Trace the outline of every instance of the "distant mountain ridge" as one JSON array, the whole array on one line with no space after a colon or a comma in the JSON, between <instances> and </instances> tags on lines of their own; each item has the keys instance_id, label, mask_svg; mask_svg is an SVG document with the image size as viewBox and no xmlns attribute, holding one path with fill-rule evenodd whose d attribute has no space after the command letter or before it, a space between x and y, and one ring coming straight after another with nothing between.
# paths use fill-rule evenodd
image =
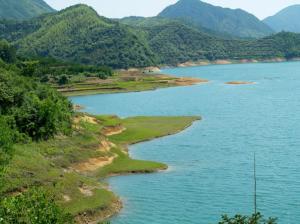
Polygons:
<instances>
[{"instance_id":1,"label":"distant mountain ridge","mask_svg":"<svg viewBox=\"0 0 300 224\"><path fill-rule=\"evenodd\" d=\"M202 27L221 33L229 34L237 37L248 38L258 38L266 36L272 34L273 30L253 15L243 10L239 9L234 9L224 8L216 6L203 2L199 0L180 0L175 4L168 7L161 12L158 16L161 17L173 19L179 19L185 23L190 25Z\"/></svg>"},{"instance_id":2,"label":"distant mountain ridge","mask_svg":"<svg viewBox=\"0 0 300 224\"><path fill-rule=\"evenodd\" d=\"M5 39L13 43L17 48L19 55L25 57L51 57L71 62L75 62L84 64L105 65L116 68L142 67L164 65L176 65L182 63L195 61L234 60L248 59L253 60L260 60L276 58L291 58L300 57L300 34L288 33L281 33L260 39L249 40L233 39L224 39L202 32L194 27L184 24L180 21L156 17L152 18L131 18L127 21L114 20L99 16L95 10L85 5L76 5L58 12L44 15L30 20L20 21L0 21L0 39Z\"/></svg>"},{"instance_id":3,"label":"distant mountain ridge","mask_svg":"<svg viewBox=\"0 0 300 224\"><path fill-rule=\"evenodd\" d=\"M271 16L265 19L264 22L268 25L274 30L278 32L282 31L286 31L300 33L300 5L292 5L282 10L273 16Z\"/></svg>"},{"instance_id":4,"label":"distant mountain ridge","mask_svg":"<svg viewBox=\"0 0 300 224\"><path fill-rule=\"evenodd\" d=\"M27 19L38 16L42 14L47 13L54 12L55 10L50 7L47 3L42 0L0 0L0 19L16 20L23 19Z\"/></svg>"}]
</instances>

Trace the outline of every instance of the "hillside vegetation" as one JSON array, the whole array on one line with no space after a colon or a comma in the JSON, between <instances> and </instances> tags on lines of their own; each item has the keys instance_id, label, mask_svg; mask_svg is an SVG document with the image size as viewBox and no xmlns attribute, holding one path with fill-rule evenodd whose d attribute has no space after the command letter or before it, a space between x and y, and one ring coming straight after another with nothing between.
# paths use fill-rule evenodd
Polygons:
<instances>
[{"instance_id":1,"label":"hillside vegetation","mask_svg":"<svg viewBox=\"0 0 300 224\"><path fill-rule=\"evenodd\" d=\"M54 12L55 10L50 7L47 3L42 0L0 0L0 19L5 19L9 20L16 19L27 19L38 16L42 14L47 13Z\"/></svg>"},{"instance_id":2,"label":"hillside vegetation","mask_svg":"<svg viewBox=\"0 0 300 224\"><path fill-rule=\"evenodd\" d=\"M18 46L20 54L29 55L49 56L76 62L105 65L113 67L140 67L155 63L155 56L147 44L147 42L141 33L137 33L129 28L122 26L118 23L103 17L99 17L93 9L83 5L77 5L62 11L56 14L45 17L39 20L40 27L23 38L16 41L16 46Z\"/></svg>"},{"instance_id":3,"label":"hillside vegetation","mask_svg":"<svg viewBox=\"0 0 300 224\"><path fill-rule=\"evenodd\" d=\"M99 73L110 73L110 69L64 63L48 59L37 61L24 61L16 57L14 48L5 41L0 41L0 48L0 209L0 223L6 224L15 223L55 223L60 224L75 223L89 223L93 221L101 221L119 211L121 207L121 202L111 191L107 190L106 184L98 179L113 175L127 173L148 173L168 168L163 163L130 159L126 145L176 133L184 129L200 118L196 117L141 117L122 119L115 116L92 116L87 114L75 113L70 102L54 89L39 81L39 72L45 71L59 74L63 71L74 73L84 71Z\"/></svg>"}]
</instances>

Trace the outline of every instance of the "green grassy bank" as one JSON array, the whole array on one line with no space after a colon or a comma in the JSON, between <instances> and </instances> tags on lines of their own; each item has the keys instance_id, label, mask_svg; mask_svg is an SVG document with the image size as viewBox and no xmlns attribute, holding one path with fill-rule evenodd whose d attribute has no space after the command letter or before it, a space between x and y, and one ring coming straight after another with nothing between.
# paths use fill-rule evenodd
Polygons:
<instances>
[{"instance_id":1,"label":"green grassy bank","mask_svg":"<svg viewBox=\"0 0 300 224\"><path fill-rule=\"evenodd\" d=\"M192 85L198 83L207 82L207 80L198 79L194 78L180 78L172 76L159 74L146 73L142 70L134 70L132 71L116 71L114 75L103 80L96 77L84 77L80 78L76 77L73 77L68 84L62 85L54 85L60 92L66 96L73 96L86 95L99 94L116 93L133 92L146 91L169 87L182 86Z\"/></svg>"},{"instance_id":2,"label":"green grassy bank","mask_svg":"<svg viewBox=\"0 0 300 224\"><path fill-rule=\"evenodd\" d=\"M107 176L132 173L148 173L166 169L167 165L157 162L135 160L129 157L127 145L156 138L176 133L188 127L195 121L201 119L198 117L137 117L122 119L115 116L93 116L82 114L78 114L74 120L72 136L57 136L51 140L32 143L20 144L16 146L16 153L8 169L4 180L5 184L2 194L13 195L26 191L29 187L38 186L43 187L54 194L57 202L64 207L66 211L77 217L77 222L80 223L104 220L119 211L121 207L120 199L110 190L104 180Z\"/></svg>"}]
</instances>

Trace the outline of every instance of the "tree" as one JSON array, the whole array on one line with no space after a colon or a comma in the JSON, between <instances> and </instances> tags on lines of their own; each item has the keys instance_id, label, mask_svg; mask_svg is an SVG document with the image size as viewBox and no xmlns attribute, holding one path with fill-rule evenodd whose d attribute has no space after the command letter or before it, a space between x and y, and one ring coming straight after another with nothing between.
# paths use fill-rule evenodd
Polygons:
<instances>
[{"instance_id":1,"label":"tree","mask_svg":"<svg viewBox=\"0 0 300 224\"><path fill-rule=\"evenodd\" d=\"M262 215L259 213L253 215L249 217L248 216L236 215L232 218L228 217L227 215L223 215L222 218L222 220L217 224L276 224L276 219L274 218L264 219Z\"/></svg>"},{"instance_id":2,"label":"tree","mask_svg":"<svg viewBox=\"0 0 300 224\"><path fill-rule=\"evenodd\" d=\"M0 114L4 115L10 118L15 130L21 134L23 134L34 140L39 140L48 139L57 134L67 134L71 132L72 108L70 101L55 90L43 84L36 82L29 78L19 76L12 72L0 72Z\"/></svg>"},{"instance_id":3,"label":"tree","mask_svg":"<svg viewBox=\"0 0 300 224\"><path fill-rule=\"evenodd\" d=\"M60 85L65 85L69 83L69 77L67 75L63 75L59 78L58 83Z\"/></svg>"},{"instance_id":4,"label":"tree","mask_svg":"<svg viewBox=\"0 0 300 224\"><path fill-rule=\"evenodd\" d=\"M22 75L31 77L35 76L36 72L38 67L39 61L26 61L21 63L21 73Z\"/></svg>"},{"instance_id":5,"label":"tree","mask_svg":"<svg viewBox=\"0 0 300 224\"><path fill-rule=\"evenodd\" d=\"M71 215L66 213L55 203L54 198L51 194L41 189L37 188L33 188L26 192L16 196L6 198L0 202L0 224L20 224L24 223L37 224L69 224L74 223Z\"/></svg>"},{"instance_id":6,"label":"tree","mask_svg":"<svg viewBox=\"0 0 300 224\"><path fill-rule=\"evenodd\" d=\"M7 41L1 40L0 41L0 59L1 59L5 62L10 63L14 62L16 59L16 51L14 47L10 45Z\"/></svg>"}]
</instances>

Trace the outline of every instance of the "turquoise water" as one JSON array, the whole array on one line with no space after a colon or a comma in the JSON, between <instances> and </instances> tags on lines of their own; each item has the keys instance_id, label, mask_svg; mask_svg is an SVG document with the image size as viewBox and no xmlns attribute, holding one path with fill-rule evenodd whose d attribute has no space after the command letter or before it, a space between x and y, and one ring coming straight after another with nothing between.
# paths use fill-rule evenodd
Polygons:
<instances>
[{"instance_id":1,"label":"turquoise water","mask_svg":"<svg viewBox=\"0 0 300 224\"><path fill-rule=\"evenodd\" d=\"M166 162L170 167L169 171L146 175L138 175L115 177L109 180L111 187L124 201L124 210L112 220L113 224L215 224L223 213L233 214L238 213L249 214L253 212L253 152L257 153L258 199L258 209L267 216L279 217L279 223L288 224L300 223L300 68L300 62L292 63L224 65L200 67L167 69L164 73L182 76L199 77L209 79L210 83L186 87L178 87L146 92L73 97L74 102L86 106L86 111L97 114L117 114L123 117L139 115L201 115L203 120L194 124L191 128L179 134L132 146L131 155L135 158ZM234 80L255 81L255 85L230 86L223 83Z\"/></svg>"}]
</instances>

